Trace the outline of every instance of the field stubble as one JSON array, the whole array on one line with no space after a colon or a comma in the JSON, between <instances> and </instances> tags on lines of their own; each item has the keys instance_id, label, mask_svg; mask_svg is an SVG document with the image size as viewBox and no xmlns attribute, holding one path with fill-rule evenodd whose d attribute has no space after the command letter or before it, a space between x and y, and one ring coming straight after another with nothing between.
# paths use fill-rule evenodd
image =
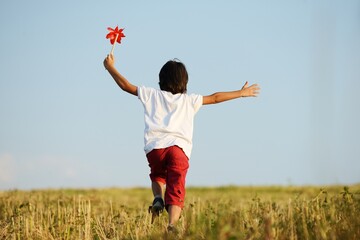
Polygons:
<instances>
[{"instance_id":1,"label":"field stubble","mask_svg":"<svg viewBox=\"0 0 360 240\"><path fill-rule=\"evenodd\" d=\"M179 233L175 235L169 235L166 231L168 214L164 213L151 224L151 216L146 210L152 201L151 190L147 188L117 189L89 189L85 190L65 189L56 190L10 191L0 192L0 239L173 239L300 239L360 239L360 184L349 187L331 186L322 188L318 187L237 187L233 186L213 188L188 188L186 204L178 225Z\"/></svg>"}]
</instances>

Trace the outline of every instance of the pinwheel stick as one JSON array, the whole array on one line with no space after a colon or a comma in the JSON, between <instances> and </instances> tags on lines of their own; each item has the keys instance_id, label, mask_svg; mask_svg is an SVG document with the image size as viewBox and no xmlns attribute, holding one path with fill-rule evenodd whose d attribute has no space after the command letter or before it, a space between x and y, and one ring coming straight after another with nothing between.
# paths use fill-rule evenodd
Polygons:
<instances>
[{"instance_id":1,"label":"pinwheel stick","mask_svg":"<svg viewBox=\"0 0 360 240\"><path fill-rule=\"evenodd\" d=\"M115 40L111 50L111 55L113 55L115 46L116 44L117 39L119 34L116 34Z\"/></svg>"}]
</instances>

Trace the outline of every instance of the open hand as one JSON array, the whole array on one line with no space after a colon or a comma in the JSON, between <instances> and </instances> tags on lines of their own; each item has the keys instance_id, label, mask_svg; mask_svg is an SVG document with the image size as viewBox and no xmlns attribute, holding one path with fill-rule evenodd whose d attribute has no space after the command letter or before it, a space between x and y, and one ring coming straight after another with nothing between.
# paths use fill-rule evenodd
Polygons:
<instances>
[{"instance_id":1,"label":"open hand","mask_svg":"<svg viewBox=\"0 0 360 240\"><path fill-rule=\"evenodd\" d=\"M241 90L242 92L242 96L245 97L257 97L258 93L259 95L260 88L258 84L254 84L250 86L248 86L248 82L246 80L246 83L244 85Z\"/></svg>"}]
</instances>

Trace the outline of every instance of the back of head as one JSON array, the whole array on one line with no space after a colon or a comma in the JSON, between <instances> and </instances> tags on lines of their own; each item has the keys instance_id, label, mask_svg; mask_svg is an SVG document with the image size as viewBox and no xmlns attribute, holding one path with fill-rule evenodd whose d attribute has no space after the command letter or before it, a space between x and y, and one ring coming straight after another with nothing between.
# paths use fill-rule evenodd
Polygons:
<instances>
[{"instance_id":1,"label":"back of head","mask_svg":"<svg viewBox=\"0 0 360 240\"><path fill-rule=\"evenodd\" d=\"M170 92L173 94L182 93L186 93L187 89L188 78L188 74L186 68L184 64L178 61L174 60L169 60L161 69L159 75L159 82L160 88L161 90Z\"/></svg>"}]
</instances>

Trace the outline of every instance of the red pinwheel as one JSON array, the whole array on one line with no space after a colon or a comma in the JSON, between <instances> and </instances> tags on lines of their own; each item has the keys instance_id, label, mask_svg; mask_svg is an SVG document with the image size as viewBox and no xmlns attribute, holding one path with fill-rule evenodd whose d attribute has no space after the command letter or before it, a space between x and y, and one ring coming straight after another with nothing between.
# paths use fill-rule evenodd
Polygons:
<instances>
[{"instance_id":1,"label":"red pinwheel","mask_svg":"<svg viewBox=\"0 0 360 240\"><path fill-rule=\"evenodd\" d=\"M121 43L121 38L126 36L123 34L123 30L125 29L119 29L117 25L115 29L108 27L109 32L106 36L107 39L110 39L110 42L113 46L111 52L112 55L114 50L115 44L115 42Z\"/></svg>"}]
</instances>

